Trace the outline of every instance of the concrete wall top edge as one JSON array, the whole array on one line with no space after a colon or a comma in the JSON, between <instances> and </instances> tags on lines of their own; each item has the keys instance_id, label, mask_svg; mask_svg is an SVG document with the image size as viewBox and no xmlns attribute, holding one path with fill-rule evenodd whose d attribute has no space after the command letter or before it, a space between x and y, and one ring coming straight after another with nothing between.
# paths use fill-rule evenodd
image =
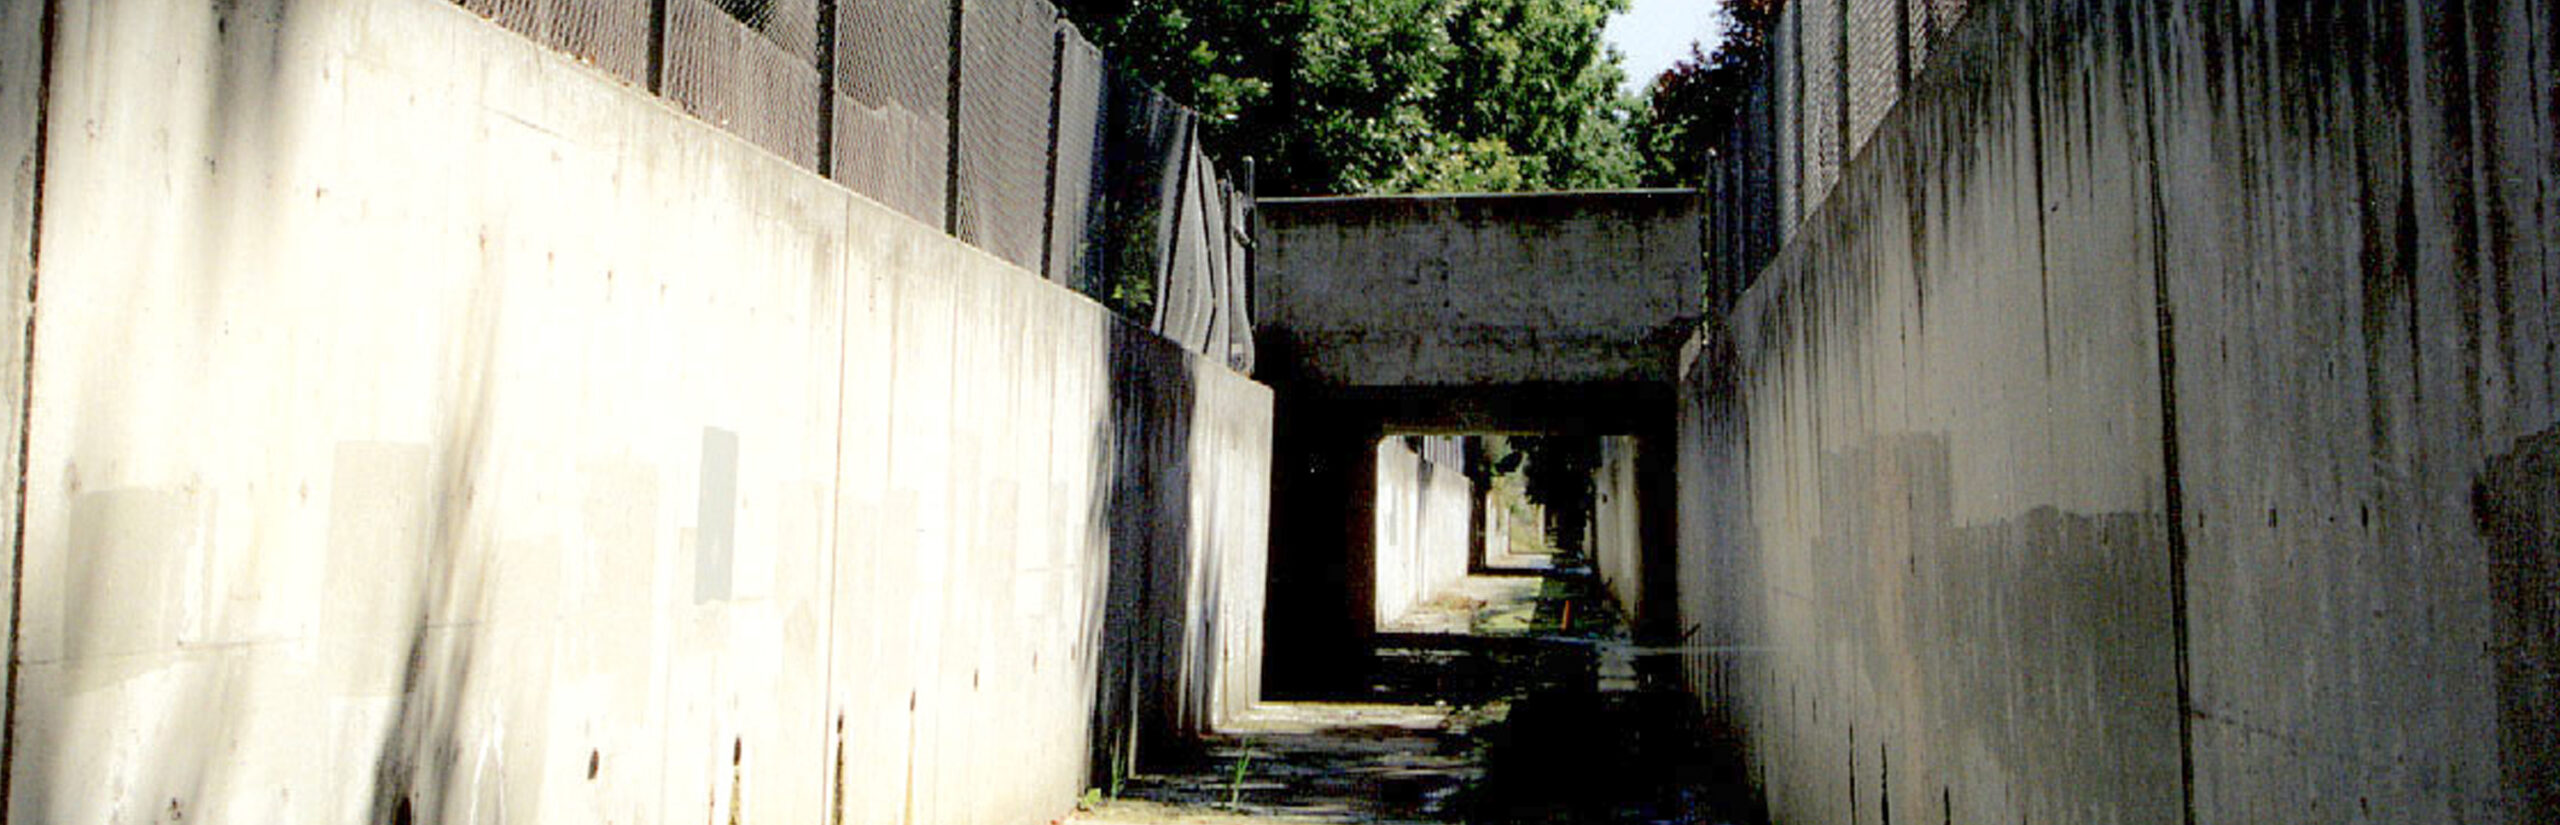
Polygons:
<instances>
[{"instance_id":1,"label":"concrete wall top edge","mask_svg":"<svg viewBox=\"0 0 2560 825\"><path fill-rule=\"evenodd\" d=\"M916 218L828 177L745 136L709 122L670 99L654 95L601 67L553 49L457 3L429 3L423 13L452 15L523 46L522 59L537 61L544 72L563 72L604 89L627 104L635 104L698 139L726 148L720 154L724 162L746 162L762 167L743 177L797 179L808 185L807 193L842 199L848 208L847 221L852 224L882 221L944 240L959 254L993 264L1012 275L1040 282L1042 288L1100 308L1102 304L1091 297L1052 281L1001 256L950 235L940 227ZM1177 349L1180 345L1141 324L1103 309L1117 324L1128 325ZM1251 379L1220 362L1218 370Z\"/></svg>"}]
</instances>

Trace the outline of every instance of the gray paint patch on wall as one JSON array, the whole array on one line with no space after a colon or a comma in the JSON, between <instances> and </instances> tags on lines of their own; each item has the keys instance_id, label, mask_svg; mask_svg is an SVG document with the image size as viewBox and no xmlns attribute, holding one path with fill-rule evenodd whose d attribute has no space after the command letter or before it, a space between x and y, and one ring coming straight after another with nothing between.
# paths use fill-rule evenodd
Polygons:
<instances>
[{"instance_id":1,"label":"gray paint patch on wall","mask_svg":"<svg viewBox=\"0 0 2560 825\"><path fill-rule=\"evenodd\" d=\"M2513 452L2490 460L2474 490L2474 510L2487 544L2498 615L2493 646L2499 693L2499 736L2506 797L2519 822L2560 822L2560 427L2517 441Z\"/></svg>"},{"instance_id":2,"label":"gray paint patch on wall","mask_svg":"<svg viewBox=\"0 0 2560 825\"><path fill-rule=\"evenodd\" d=\"M427 582L425 547L430 533L429 450L424 444L343 442L334 449L329 497L328 548L319 632L332 641L331 651L347 650L346 667L330 669L338 695L391 695L398 687L405 662L396 657L359 655L366 645L378 645L383 636L413 630L423 621Z\"/></svg>"},{"instance_id":3,"label":"gray paint patch on wall","mask_svg":"<svg viewBox=\"0 0 2560 825\"><path fill-rule=\"evenodd\" d=\"M81 494L73 504L69 557L80 562L72 566L71 587L64 600L64 650L69 661L84 662L174 649L190 627L188 620L205 599L192 589L203 582L198 565L208 526L202 498L184 490L132 488Z\"/></svg>"},{"instance_id":4,"label":"gray paint patch on wall","mask_svg":"<svg viewBox=\"0 0 2560 825\"><path fill-rule=\"evenodd\" d=\"M739 441L736 433L706 426L703 434L698 518L696 534L695 603L729 599L731 595Z\"/></svg>"},{"instance_id":5,"label":"gray paint patch on wall","mask_svg":"<svg viewBox=\"0 0 2560 825\"><path fill-rule=\"evenodd\" d=\"M620 689L627 684L645 684L651 639L648 633L629 630L648 626L656 584L659 477L656 467L630 458L614 457L581 461L579 472L582 491L582 524L590 554L583 565L589 576L576 586L580 609L590 616L599 616L606 631L579 649L569 672L630 678L630 682L613 682L621 696L634 693ZM637 715L642 710L635 704L627 712Z\"/></svg>"}]
</instances>

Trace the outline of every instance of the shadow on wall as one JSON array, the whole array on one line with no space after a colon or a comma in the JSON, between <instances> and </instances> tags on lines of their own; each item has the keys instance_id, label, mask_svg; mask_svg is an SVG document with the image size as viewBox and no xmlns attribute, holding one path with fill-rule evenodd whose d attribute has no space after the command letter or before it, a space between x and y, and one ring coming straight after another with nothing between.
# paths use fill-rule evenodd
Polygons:
<instances>
[{"instance_id":1,"label":"shadow on wall","mask_svg":"<svg viewBox=\"0 0 2560 825\"><path fill-rule=\"evenodd\" d=\"M2090 799L2107 798L2111 811L2147 811L2172 819L2175 795L2157 791L2175 785L2178 746L2174 683L2175 661L2164 515L2152 511L2083 515L2041 505L2007 521L1958 525L1951 506L1955 489L1949 443L1938 435L1879 437L1871 447L1826 455L1820 485L1825 505L1815 545L1815 568L1846 580L1818 595L1822 614L1855 619L1827 627L1822 650L1863 641L1864 672L1880 683L1874 697L1888 707L1900 697L1931 696L1937 706L1903 717L1947 720L1993 748L1994 757L2035 787L2067 787L2075 776L2117 777L2084 787ZM1876 737L1880 766L1887 749L1909 753L1917 743Z\"/></svg>"},{"instance_id":2,"label":"shadow on wall","mask_svg":"<svg viewBox=\"0 0 2560 825\"><path fill-rule=\"evenodd\" d=\"M1382 433L1373 420L1354 415L1312 393L1293 392L1280 383L1274 407L1268 576L1266 594L1263 696L1294 700L1347 698L1364 692L1373 663L1368 644L1376 625L1376 572L1377 440Z\"/></svg>"},{"instance_id":3,"label":"shadow on wall","mask_svg":"<svg viewBox=\"0 0 2560 825\"><path fill-rule=\"evenodd\" d=\"M2492 636L2498 685L2499 749L2506 788L2518 796L2507 801L2523 822L2560 822L2560 429L2550 429L2518 441L2511 453L2490 460L2473 489L2473 510L2486 543L2497 619Z\"/></svg>"},{"instance_id":4,"label":"shadow on wall","mask_svg":"<svg viewBox=\"0 0 2560 825\"><path fill-rule=\"evenodd\" d=\"M1822 454L1802 560L1790 560L1783 533L1762 544L1748 528L1729 538L1687 524L1692 556L1711 590L1688 600L1691 620L1713 629L1689 660L1693 682L1709 692L1707 714L1721 726L1745 719L1757 774L1765 778L1771 812L1781 818L1835 818L1924 796L1958 812L2002 803L1968 799L1964 778L1994 765L2023 789L2073 788L2074 798L2011 799L2031 810L2076 804L2127 812L2129 822L2175 819L2179 753L2173 640L2164 515L2154 511L2082 515L2042 505L1998 522L1958 523L1949 442L1939 435L1903 434L1873 438L1854 449ZM1707 452L1725 456L1712 478L1729 481L1752 474L1730 402L1709 401L1704 421ZM1850 784L1835 797L1805 779L1848 764ZM1799 609L1825 619L1791 628L1762 618L1769 609ZM1739 524L1786 523L1786 514L1764 512ZM1803 602L1802 607L1765 606L1764 592ZM1919 729L1899 720L1942 720Z\"/></svg>"},{"instance_id":5,"label":"shadow on wall","mask_svg":"<svg viewBox=\"0 0 2560 825\"><path fill-rule=\"evenodd\" d=\"M1207 683L1192 670L1208 663L1185 660L1192 638L1216 639L1216 608L1196 603L1216 596L1216 588L1196 588L1199 561L1190 557L1192 421L1197 402L1195 380L1180 348L1128 323L1111 324L1109 366L1108 462L1097 462L1094 506L1109 529L1107 574L1099 623L1091 742L1092 786L1115 790L1116 780L1132 773L1141 761L1180 750L1189 691L1206 691Z\"/></svg>"},{"instance_id":6,"label":"shadow on wall","mask_svg":"<svg viewBox=\"0 0 2560 825\"><path fill-rule=\"evenodd\" d=\"M61 579L36 586L59 589L61 648L45 684L20 691L25 651L13 649L9 665L12 700L4 820L54 821L134 802L121 795L164 790L168 797L144 800L150 813L173 821L202 815L200 801L238 795L243 767L235 750L264 710L253 704L262 692L233 638L258 624L256 601L217 587L258 583L257 570L217 570L241 561L213 528L215 491L198 485L83 490L75 452L61 474L33 482L66 513L63 535L22 539L59 546ZM367 820L379 823L439 822L455 804L461 706L472 688L475 623L486 603L488 567L465 563L490 542L481 497L490 432L500 279L484 269L475 285L469 343L449 364L447 398L456 399L435 445L342 444L335 462L319 645L326 665L315 675L339 690L382 689L393 701L370 766L350 769L370 782ZM225 294L227 275L260 266L267 232L235 223L266 220L274 181L296 145L297 124L284 120L308 81L293 73L306 16L295 0L239 0L214 4L198 18L167 22L175 38L193 38L181 53L209 53L213 65L199 73L202 128L181 151L203 153L201 187L179 186L181 201L167 207L197 224L157 280L202 294ZM158 10L102 6L51 11L47 36L57 39L138 28L114 18ZM130 746L144 775L126 777L112 787L64 782L101 753ZM118 88L108 77L142 70L115 49L76 52L88 64L47 70L76 71L95 88ZM227 334L215 301L201 301L191 336L203 341ZM101 719L135 737L110 743L94 735ZM404 639L397 653L372 645L375 638Z\"/></svg>"},{"instance_id":7,"label":"shadow on wall","mask_svg":"<svg viewBox=\"0 0 2560 825\"><path fill-rule=\"evenodd\" d=\"M457 732L472 683L475 654L472 626L483 615L490 586L486 564L465 567L466 558L487 558L493 547L490 521L481 511L493 415L501 279L494 269L484 268L474 291L467 350L456 363L452 409L460 411L439 435L442 467L431 488L432 519L420 566L396 702L375 759L369 823L443 822L465 785L456 782L455 769L462 760ZM363 548L334 545L331 553L356 552ZM385 546L397 553L407 549L391 543ZM344 599L354 594L334 593L331 598Z\"/></svg>"},{"instance_id":8,"label":"shadow on wall","mask_svg":"<svg viewBox=\"0 0 2560 825\"><path fill-rule=\"evenodd\" d=\"M236 749L263 710L250 704L261 692L228 643L257 617L223 608L255 604L207 584L240 575L244 554L219 544L211 528L211 492L136 488L81 493L76 476L66 481L71 505L64 593L62 684L24 693L31 724L12 759L11 818L50 822L134 801L116 797L135 789L167 793L146 802L173 821L194 813L199 800L237 798L244 763ZM475 688L476 650L496 561L487 494L500 292L494 270L485 270L475 286L467 346L447 368L453 414L443 419L435 445L343 443L333 461L319 632L320 687L347 693L379 692L390 701L366 776L367 822L442 822L496 800L464 797L474 778L461 774L463 707ZM146 776L129 779L110 792L88 784L58 787L45 781L110 746L93 735L101 718L144 738ZM380 642L402 639L396 653Z\"/></svg>"}]
</instances>

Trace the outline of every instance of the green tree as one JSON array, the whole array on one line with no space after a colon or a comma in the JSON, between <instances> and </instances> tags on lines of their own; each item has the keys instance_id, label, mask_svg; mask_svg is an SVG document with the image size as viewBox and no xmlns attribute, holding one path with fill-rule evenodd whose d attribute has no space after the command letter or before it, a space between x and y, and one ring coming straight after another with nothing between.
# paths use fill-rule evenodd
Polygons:
<instances>
[{"instance_id":1,"label":"green tree","mask_svg":"<svg viewBox=\"0 0 2560 825\"><path fill-rule=\"evenodd\" d=\"M1255 130L1273 135L1278 188L1294 193L1365 193L1406 190L1445 142L1427 107L1446 77L1453 54L1445 26L1453 0L1310 0L1305 30L1296 36L1287 100L1273 123L1254 124Z\"/></svg>"},{"instance_id":2,"label":"green tree","mask_svg":"<svg viewBox=\"0 0 2560 825\"><path fill-rule=\"evenodd\" d=\"M1601 32L1610 15L1627 10L1627 0L1474 0L1457 9L1448 26L1455 57L1442 93L1433 99L1433 118L1445 133L1468 140L1498 140L1519 168L1522 188L1557 189L1620 187L1635 183L1639 160L1625 129L1634 106L1619 90L1624 75L1617 56L1603 45Z\"/></svg>"},{"instance_id":3,"label":"green tree","mask_svg":"<svg viewBox=\"0 0 2560 825\"><path fill-rule=\"evenodd\" d=\"M1676 63L1649 83L1641 114L1633 121L1633 143L1644 156L1643 181L1648 186L1696 186L1703 182L1706 158L1728 139L1767 61L1768 38L1783 0L1724 0L1725 31L1717 50L1707 55L1693 42L1690 56Z\"/></svg>"},{"instance_id":4,"label":"green tree","mask_svg":"<svg viewBox=\"0 0 2560 825\"><path fill-rule=\"evenodd\" d=\"M1115 61L1203 114L1205 140L1212 154L1229 165L1248 155L1262 162L1261 183L1267 195L1608 187L1633 184L1642 165L1628 129L1635 105L1616 91L1623 72L1600 40L1600 26L1625 0L1067 0L1066 10Z\"/></svg>"},{"instance_id":5,"label":"green tree","mask_svg":"<svg viewBox=\"0 0 2560 825\"><path fill-rule=\"evenodd\" d=\"M1545 511L1545 530L1551 545L1568 556L1585 553L1584 538L1596 511L1596 473L1601 463L1601 439L1593 436L1552 435L1548 436L1515 436L1507 440L1511 453L1497 460L1495 470L1505 474L1517 470L1523 478L1525 497Z\"/></svg>"}]
</instances>

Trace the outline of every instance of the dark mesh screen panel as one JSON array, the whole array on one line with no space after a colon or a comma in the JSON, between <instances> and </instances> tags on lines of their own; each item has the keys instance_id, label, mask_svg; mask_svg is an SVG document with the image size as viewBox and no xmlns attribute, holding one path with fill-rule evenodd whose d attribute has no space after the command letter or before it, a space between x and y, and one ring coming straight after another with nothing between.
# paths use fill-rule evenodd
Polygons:
<instances>
[{"instance_id":1,"label":"dark mesh screen panel","mask_svg":"<svg viewBox=\"0 0 2560 825\"><path fill-rule=\"evenodd\" d=\"M1109 107L1102 53L1069 28L1061 31L1057 84L1054 184L1051 199L1047 262L1044 274L1052 280L1097 298L1101 296L1102 246L1099 241L1105 187L1099 176L1104 172L1105 124Z\"/></svg>"},{"instance_id":2,"label":"dark mesh screen panel","mask_svg":"<svg viewBox=\"0 0 2560 825\"><path fill-rule=\"evenodd\" d=\"M772 31L761 30L731 14L731 9L746 0L664 0L668 11L663 94L688 112L805 167L816 166L820 80L815 66L783 41L799 38L780 21L794 19L779 9L794 0L778 0L747 20L762 20ZM808 41L814 43L814 25L810 27ZM796 0L798 4L811 5L815 0Z\"/></svg>"},{"instance_id":3,"label":"dark mesh screen panel","mask_svg":"<svg viewBox=\"0 0 2560 825\"><path fill-rule=\"evenodd\" d=\"M1766 67L1747 101L1744 121L1751 130L1739 146L1744 173L1743 184L1749 188L1750 195L1739 242L1743 256L1728 297L1736 299L1756 278L1758 272L1773 258L1783 233L1779 223L1782 197L1779 153L1778 100Z\"/></svg>"},{"instance_id":4,"label":"dark mesh screen panel","mask_svg":"<svg viewBox=\"0 0 2560 825\"><path fill-rule=\"evenodd\" d=\"M798 63L817 66L817 0L708 0L709 4L790 54Z\"/></svg>"},{"instance_id":5,"label":"dark mesh screen panel","mask_svg":"<svg viewBox=\"0 0 2560 825\"><path fill-rule=\"evenodd\" d=\"M945 229L949 151L950 35L948 0L838 0L839 25L836 30L837 101L835 107L834 177L848 187L906 215Z\"/></svg>"},{"instance_id":6,"label":"dark mesh screen panel","mask_svg":"<svg viewBox=\"0 0 2560 825\"><path fill-rule=\"evenodd\" d=\"M647 0L465 0L460 4L506 27L636 85L648 83L651 3Z\"/></svg>"},{"instance_id":7,"label":"dark mesh screen panel","mask_svg":"<svg viewBox=\"0 0 2560 825\"><path fill-rule=\"evenodd\" d=\"M1042 0L968 0L964 5L957 193L958 237L1028 270L1040 268L1046 207L1050 103L1057 13Z\"/></svg>"},{"instance_id":8,"label":"dark mesh screen panel","mask_svg":"<svg viewBox=\"0 0 2560 825\"><path fill-rule=\"evenodd\" d=\"M1925 0L1931 6L1932 18L1936 32L1942 38L1956 26L1965 15L1970 0Z\"/></svg>"},{"instance_id":9,"label":"dark mesh screen panel","mask_svg":"<svg viewBox=\"0 0 2560 825\"><path fill-rule=\"evenodd\" d=\"M1801 4L1789 4L1783 10L1770 47L1776 110L1774 144L1777 178L1776 192L1782 240L1792 235L1803 210L1804 179L1807 162L1804 141L1804 86L1806 69L1803 62Z\"/></svg>"},{"instance_id":10,"label":"dark mesh screen panel","mask_svg":"<svg viewBox=\"0 0 2560 825\"><path fill-rule=\"evenodd\" d=\"M1928 22L1933 30L1929 49L1932 54L1945 47L1955 29L1961 24L1967 13L1968 0L1913 0L1915 6L1926 4L1929 14Z\"/></svg>"},{"instance_id":11,"label":"dark mesh screen panel","mask_svg":"<svg viewBox=\"0 0 2560 825\"><path fill-rule=\"evenodd\" d=\"M1109 99L1105 159L1106 204L1100 294L1105 303L1129 318L1153 319L1172 240L1172 231L1179 200L1179 169L1193 115L1140 82L1115 72L1107 82Z\"/></svg>"}]
</instances>

